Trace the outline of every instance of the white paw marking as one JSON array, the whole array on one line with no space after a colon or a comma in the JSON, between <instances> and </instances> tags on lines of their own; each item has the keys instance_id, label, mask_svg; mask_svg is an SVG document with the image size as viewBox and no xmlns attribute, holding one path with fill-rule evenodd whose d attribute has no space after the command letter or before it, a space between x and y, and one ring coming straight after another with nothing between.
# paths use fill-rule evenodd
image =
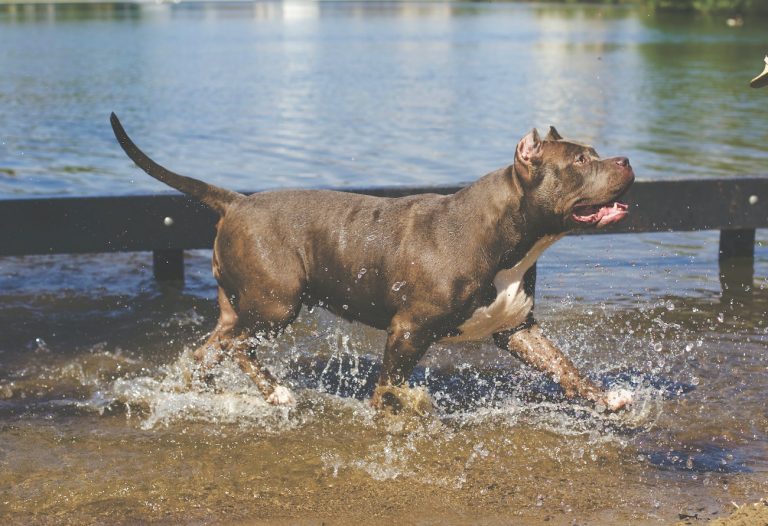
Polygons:
<instances>
[{"instance_id":1,"label":"white paw marking","mask_svg":"<svg viewBox=\"0 0 768 526\"><path fill-rule=\"evenodd\" d=\"M607 409L611 411L617 411L632 404L633 400L633 395L631 391L624 389L616 389L618 390L609 391L605 396L605 404Z\"/></svg>"},{"instance_id":2,"label":"white paw marking","mask_svg":"<svg viewBox=\"0 0 768 526\"><path fill-rule=\"evenodd\" d=\"M524 322L533 305L532 298L525 294L522 284L524 275L529 268L534 264L543 251L556 241L563 235L552 235L544 237L535 243L526 255L512 268L503 270L497 273L494 279L494 286L497 292L497 297L490 305L478 308L472 313L471 317L463 322L459 328L461 334L442 339L441 342L449 342L482 340L497 332L516 327Z\"/></svg>"},{"instance_id":3,"label":"white paw marking","mask_svg":"<svg viewBox=\"0 0 768 526\"><path fill-rule=\"evenodd\" d=\"M273 405L295 405L296 400L292 391L287 388L283 386L278 385L271 394L267 397L266 401Z\"/></svg>"}]
</instances>

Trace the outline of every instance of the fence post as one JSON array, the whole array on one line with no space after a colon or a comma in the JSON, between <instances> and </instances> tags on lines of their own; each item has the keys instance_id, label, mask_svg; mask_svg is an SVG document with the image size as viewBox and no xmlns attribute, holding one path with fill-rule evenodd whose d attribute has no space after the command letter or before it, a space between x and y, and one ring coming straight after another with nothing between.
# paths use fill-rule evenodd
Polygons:
<instances>
[{"instance_id":1,"label":"fence post","mask_svg":"<svg viewBox=\"0 0 768 526\"><path fill-rule=\"evenodd\" d=\"M755 229L726 229L720 231L719 254L719 266L721 286L724 294L730 295L748 292L752 289L754 277L754 257Z\"/></svg>"},{"instance_id":2,"label":"fence post","mask_svg":"<svg viewBox=\"0 0 768 526\"><path fill-rule=\"evenodd\" d=\"M755 229L741 229L727 230L720 230L719 257L720 261L735 257L739 257L754 258Z\"/></svg>"},{"instance_id":3,"label":"fence post","mask_svg":"<svg viewBox=\"0 0 768 526\"><path fill-rule=\"evenodd\" d=\"M153 270L155 279L159 281L184 281L184 255L183 250L177 249L162 249L153 251Z\"/></svg>"}]
</instances>

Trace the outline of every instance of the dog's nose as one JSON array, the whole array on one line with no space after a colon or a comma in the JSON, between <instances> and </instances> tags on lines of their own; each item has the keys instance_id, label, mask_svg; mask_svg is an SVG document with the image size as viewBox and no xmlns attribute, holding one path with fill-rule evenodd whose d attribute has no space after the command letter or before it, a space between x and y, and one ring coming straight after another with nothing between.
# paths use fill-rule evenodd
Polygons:
<instances>
[{"instance_id":1,"label":"dog's nose","mask_svg":"<svg viewBox=\"0 0 768 526\"><path fill-rule=\"evenodd\" d=\"M630 166L629 159L625 157L619 157L615 159L615 163L621 167L623 168L627 168Z\"/></svg>"}]
</instances>

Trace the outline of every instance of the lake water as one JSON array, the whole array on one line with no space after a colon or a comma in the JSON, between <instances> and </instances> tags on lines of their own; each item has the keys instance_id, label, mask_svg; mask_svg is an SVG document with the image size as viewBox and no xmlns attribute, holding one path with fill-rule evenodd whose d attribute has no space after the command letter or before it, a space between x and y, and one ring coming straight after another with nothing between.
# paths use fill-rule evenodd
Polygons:
<instances>
[{"instance_id":1,"label":"lake water","mask_svg":"<svg viewBox=\"0 0 768 526\"><path fill-rule=\"evenodd\" d=\"M324 311L304 312L292 331L260 355L296 392L300 403L290 411L268 407L236 370L225 363L217 373L216 389L186 387L190 352L216 323L215 288L207 250L188 253L185 288L154 283L149 253L0 259L0 520L11 523L329 523L566 524L665 524L684 514L710 519L768 491L768 423L764 401L768 386L768 235L759 230L751 292L720 292L716 232L570 237L555 245L540 259L536 314L554 340L595 380L634 389L638 401L628 413L607 416L563 399L556 386L487 343L434 347L413 378L428 387L438 408L432 416L388 418L375 414L366 403L383 346L383 333L338 321ZM515 144L530 128L555 125L564 136L593 144L604 156L627 155L640 178L717 177L763 174L768 166L768 91L748 89L748 81L762 69L767 20L747 18L742 28L728 28L723 18L664 16L629 8L475 3L283 3L32 5L0 8L0 198L167 192L167 188L137 170L116 145L107 118L115 110L134 139L153 157L179 172L235 189L464 183L512 161Z\"/></svg>"}]
</instances>

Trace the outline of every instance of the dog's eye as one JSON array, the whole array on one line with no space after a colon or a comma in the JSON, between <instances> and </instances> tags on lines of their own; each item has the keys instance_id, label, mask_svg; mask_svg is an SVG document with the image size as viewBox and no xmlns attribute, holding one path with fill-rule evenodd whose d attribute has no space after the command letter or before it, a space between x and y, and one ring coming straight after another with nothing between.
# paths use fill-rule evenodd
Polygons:
<instances>
[{"instance_id":1,"label":"dog's eye","mask_svg":"<svg viewBox=\"0 0 768 526\"><path fill-rule=\"evenodd\" d=\"M584 164L588 161L587 157L583 154L580 154L576 157L575 162L577 164Z\"/></svg>"}]
</instances>

